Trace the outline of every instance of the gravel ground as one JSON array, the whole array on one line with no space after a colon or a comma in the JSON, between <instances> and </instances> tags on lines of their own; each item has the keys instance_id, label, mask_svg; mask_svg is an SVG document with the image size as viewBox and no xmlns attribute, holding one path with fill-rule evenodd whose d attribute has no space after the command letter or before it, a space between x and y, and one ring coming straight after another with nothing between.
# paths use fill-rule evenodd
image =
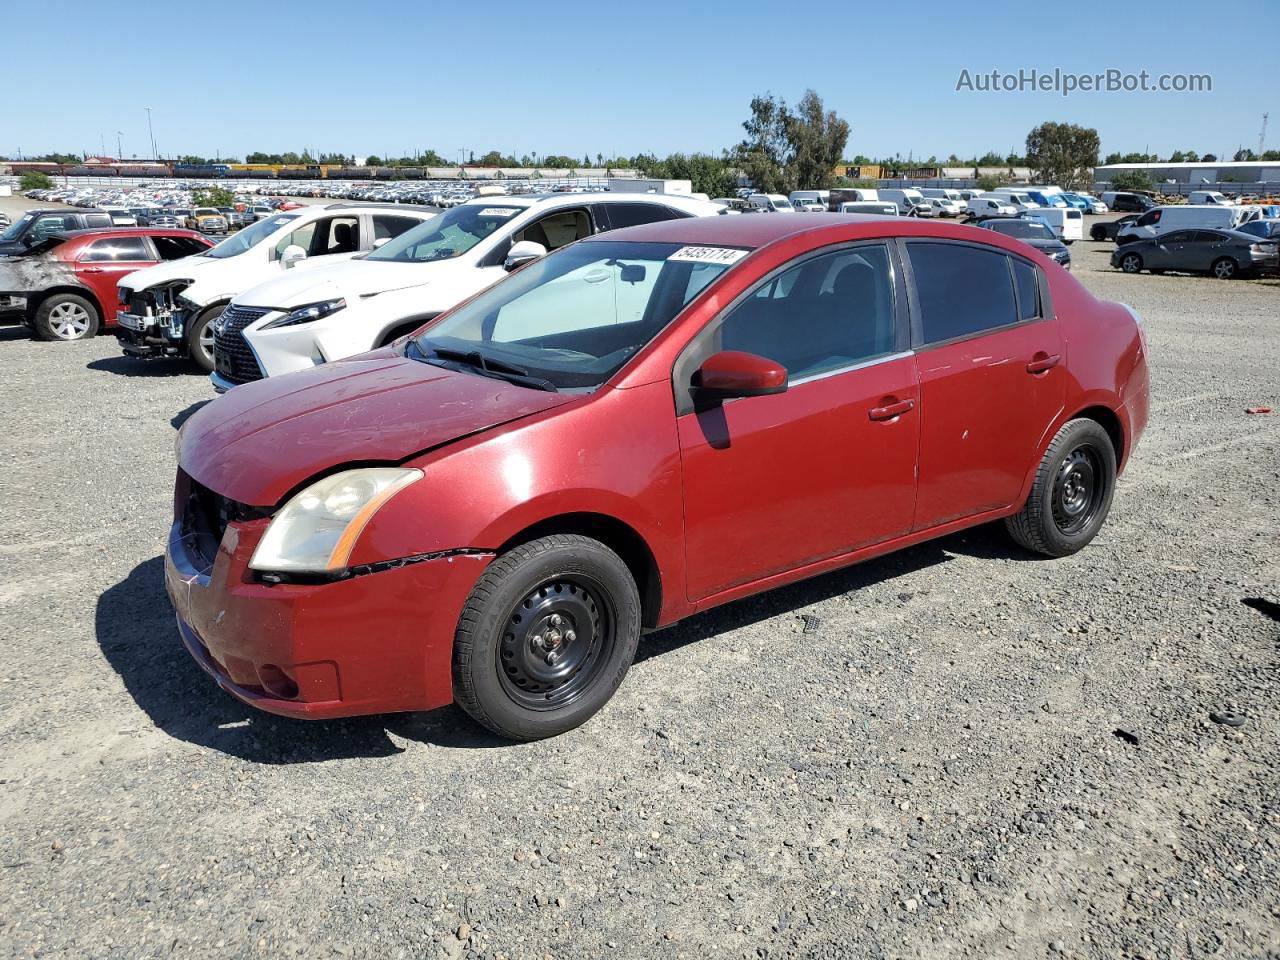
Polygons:
<instances>
[{"instance_id":1,"label":"gravel ground","mask_svg":"<svg viewBox=\"0 0 1280 960\"><path fill-rule=\"evenodd\" d=\"M1280 405L1280 282L1119 275L1106 266L1109 244L1077 243L1077 271L1094 292L1134 304L1149 324L1154 415L1098 541L1073 559L1036 561L1012 548L999 529L978 529L716 611L649 637L615 701L584 728L549 742L509 746L482 733L457 710L309 725L256 714L219 692L179 648L161 579L176 426L211 395L208 383L185 367L125 360L110 336L79 344L33 343L16 330L0 331L0 393L10 414L0 495L0 955L95 958L264 956L404 958L797 957L1276 957L1280 952L1277 481L1280 477L1280 415L1246 416L1247 405ZM1242 727L1211 722L1210 711L1242 712Z\"/></svg>"}]
</instances>

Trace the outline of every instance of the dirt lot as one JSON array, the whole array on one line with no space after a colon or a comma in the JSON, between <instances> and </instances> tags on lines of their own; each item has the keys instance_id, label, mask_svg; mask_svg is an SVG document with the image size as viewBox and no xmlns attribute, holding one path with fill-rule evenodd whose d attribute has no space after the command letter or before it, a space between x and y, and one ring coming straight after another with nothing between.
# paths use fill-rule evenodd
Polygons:
<instances>
[{"instance_id":1,"label":"dirt lot","mask_svg":"<svg viewBox=\"0 0 1280 960\"><path fill-rule=\"evenodd\" d=\"M587 727L550 742L514 746L491 739L457 711L306 725L255 714L216 690L179 648L161 580L176 427L212 394L206 380L185 367L125 360L109 335L84 344L33 343L16 330L0 331L0 395L8 412L0 512L0 954L54 957L872 957L1262 958L1280 953L1280 701L1277 534L1280 415L1246 416L1248 405L1280 406L1280 282L1119 275L1106 266L1107 244L1075 244L1077 272L1097 294L1130 302L1149 324L1154 414L1098 542L1070 560L1035 560L1011 547L999 529L981 529L719 610L650 637L615 701ZM1245 714L1239 728L1211 722L1211 710ZM816 634L802 634L801 614L821 618Z\"/></svg>"}]
</instances>

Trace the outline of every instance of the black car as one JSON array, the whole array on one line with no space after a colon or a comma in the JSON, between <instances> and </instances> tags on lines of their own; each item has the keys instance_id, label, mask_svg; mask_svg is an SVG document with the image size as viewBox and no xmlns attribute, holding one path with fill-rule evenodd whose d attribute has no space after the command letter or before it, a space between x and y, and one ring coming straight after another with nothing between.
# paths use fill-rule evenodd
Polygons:
<instances>
[{"instance_id":1,"label":"black car","mask_svg":"<svg viewBox=\"0 0 1280 960\"><path fill-rule=\"evenodd\" d=\"M1090 239L1097 241L1115 241L1118 233L1122 228L1135 222L1140 214L1130 214L1114 220L1094 223L1090 229Z\"/></svg>"},{"instance_id":2,"label":"black car","mask_svg":"<svg viewBox=\"0 0 1280 960\"><path fill-rule=\"evenodd\" d=\"M1145 194L1130 192L1117 192L1115 193L1104 193L1103 199L1112 211L1118 212L1123 211L1144 212L1156 206L1155 201Z\"/></svg>"},{"instance_id":3,"label":"black car","mask_svg":"<svg viewBox=\"0 0 1280 960\"><path fill-rule=\"evenodd\" d=\"M114 227L111 215L105 211L97 209L74 210L66 208L29 210L0 235L0 257L25 255L29 249L53 234L82 229Z\"/></svg>"},{"instance_id":4,"label":"black car","mask_svg":"<svg viewBox=\"0 0 1280 960\"><path fill-rule=\"evenodd\" d=\"M1248 273L1280 273L1280 244L1237 230L1209 229L1172 230L1151 238L1135 240L1120 247L1112 254L1111 265L1129 273L1138 273L1145 269L1157 274L1170 270L1211 274L1220 279L1231 279Z\"/></svg>"},{"instance_id":5,"label":"black car","mask_svg":"<svg viewBox=\"0 0 1280 960\"><path fill-rule=\"evenodd\" d=\"M1071 257L1068 248L1044 222L1028 217L994 217L976 221L972 225L1009 236L1037 249L1068 270L1071 266Z\"/></svg>"}]
</instances>

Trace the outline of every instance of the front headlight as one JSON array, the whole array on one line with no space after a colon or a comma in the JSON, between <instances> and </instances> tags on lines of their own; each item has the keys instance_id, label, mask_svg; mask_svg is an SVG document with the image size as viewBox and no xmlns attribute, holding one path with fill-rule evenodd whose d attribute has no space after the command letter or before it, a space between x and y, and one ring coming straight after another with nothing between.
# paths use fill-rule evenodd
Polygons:
<instances>
[{"instance_id":1,"label":"front headlight","mask_svg":"<svg viewBox=\"0 0 1280 960\"><path fill-rule=\"evenodd\" d=\"M265 330L312 322L329 316L345 308L347 303L342 297L329 300L313 303L295 308L284 316L263 325L260 329Z\"/></svg>"},{"instance_id":2,"label":"front headlight","mask_svg":"<svg viewBox=\"0 0 1280 960\"><path fill-rule=\"evenodd\" d=\"M363 468L340 472L313 483L289 500L272 519L249 564L252 569L273 572L334 573L345 569L352 549L361 532L380 507L399 491L423 477L422 470L406 468Z\"/></svg>"}]
</instances>

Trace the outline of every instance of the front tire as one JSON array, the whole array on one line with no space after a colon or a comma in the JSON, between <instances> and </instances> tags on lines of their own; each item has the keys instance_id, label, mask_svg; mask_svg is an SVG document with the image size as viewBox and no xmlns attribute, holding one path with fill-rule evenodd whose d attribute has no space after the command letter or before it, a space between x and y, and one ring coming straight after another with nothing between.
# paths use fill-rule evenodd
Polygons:
<instances>
[{"instance_id":1,"label":"front tire","mask_svg":"<svg viewBox=\"0 0 1280 960\"><path fill-rule=\"evenodd\" d=\"M47 341L70 341L93 338L99 330L100 320L97 308L86 298L73 294L62 293L51 296L42 302L35 312L33 324L37 337Z\"/></svg>"},{"instance_id":2,"label":"front tire","mask_svg":"<svg viewBox=\"0 0 1280 960\"><path fill-rule=\"evenodd\" d=\"M639 594L633 577L623 560L604 544L584 536L557 534L524 543L499 556L479 579L465 605L455 635L453 658L454 699L473 719L504 738L527 741L554 736L581 725L605 705L621 683L635 655L641 623Z\"/></svg>"},{"instance_id":3,"label":"front tire","mask_svg":"<svg viewBox=\"0 0 1280 960\"><path fill-rule=\"evenodd\" d=\"M1114 493L1116 473L1116 452L1105 429L1094 420L1081 418L1067 422L1053 438L1039 465L1030 495L1020 512L1005 519L1006 526L1013 539L1027 549L1053 557L1063 557L1079 551L1093 539L1106 519Z\"/></svg>"},{"instance_id":4,"label":"front tire","mask_svg":"<svg viewBox=\"0 0 1280 960\"><path fill-rule=\"evenodd\" d=\"M1135 274L1142 272L1142 259L1137 253L1129 253L1121 258L1121 268L1124 273Z\"/></svg>"},{"instance_id":5,"label":"front tire","mask_svg":"<svg viewBox=\"0 0 1280 960\"><path fill-rule=\"evenodd\" d=\"M213 340L213 324L226 308L225 304L211 307L198 314L195 320L187 325L184 335L184 339L188 356L205 373L214 371Z\"/></svg>"}]
</instances>

